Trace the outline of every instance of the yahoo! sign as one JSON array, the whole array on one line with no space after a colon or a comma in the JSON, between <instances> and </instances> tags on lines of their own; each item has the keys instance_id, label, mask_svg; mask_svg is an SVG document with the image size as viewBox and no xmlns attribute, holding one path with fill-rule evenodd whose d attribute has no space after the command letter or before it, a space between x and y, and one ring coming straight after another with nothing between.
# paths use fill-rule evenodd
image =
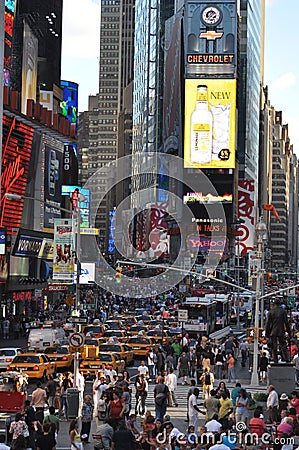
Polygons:
<instances>
[{"instance_id":1,"label":"yahoo! sign","mask_svg":"<svg viewBox=\"0 0 299 450\"><path fill-rule=\"evenodd\" d=\"M193 250L193 251L197 249L200 252L206 252L210 250L210 251L217 252L223 252L224 249L226 245L226 237L224 236L222 237L212 238L205 235L192 235L187 237L187 245L190 251Z\"/></svg>"}]
</instances>

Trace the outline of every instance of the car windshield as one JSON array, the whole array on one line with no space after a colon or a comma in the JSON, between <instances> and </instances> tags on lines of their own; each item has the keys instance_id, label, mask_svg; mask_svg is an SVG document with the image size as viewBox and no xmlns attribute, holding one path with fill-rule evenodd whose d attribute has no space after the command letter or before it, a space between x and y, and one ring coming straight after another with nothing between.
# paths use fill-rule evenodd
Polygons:
<instances>
[{"instance_id":1,"label":"car windshield","mask_svg":"<svg viewBox=\"0 0 299 450\"><path fill-rule=\"evenodd\" d=\"M23 355L19 355L14 358L13 363L26 363L39 364L40 362L40 360L38 356L30 355L31 356Z\"/></svg>"},{"instance_id":2,"label":"car windshield","mask_svg":"<svg viewBox=\"0 0 299 450\"><path fill-rule=\"evenodd\" d=\"M117 345L104 345L100 347L104 348L102 349L106 351L117 352L121 352L121 347Z\"/></svg>"},{"instance_id":3,"label":"car windshield","mask_svg":"<svg viewBox=\"0 0 299 450\"><path fill-rule=\"evenodd\" d=\"M45 349L44 353L48 355L51 354L68 354L68 352L67 348L59 348L53 347L49 347Z\"/></svg>"},{"instance_id":4,"label":"car windshield","mask_svg":"<svg viewBox=\"0 0 299 450\"><path fill-rule=\"evenodd\" d=\"M104 362L111 362L112 360L112 359L111 355L107 354L99 354L99 359Z\"/></svg>"},{"instance_id":5,"label":"car windshield","mask_svg":"<svg viewBox=\"0 0 299 450\"><path fill-rule=\"evenodd\" d=\"M85 339L84 344L85 345L94 346L98 346L99 344L97 340L91 339Z\"/></svg>"},{"instance_id":6,"label":"car windshield","mask_svg":"<svg viewBox=\"0 0 299 450\"><path fill-rule=\"evenodd\" d=\"M102 331L103 331L101 327L93 326L89 327L85 327L83 332L84 332L85 336L88 333L102 333Z\"/></svg>"},{"instance_id":7,"label":"car windshield","mask_svg":"<svg viewBox=\"0 0 299 450\"><path fill-rule=\"evenodd\" d=\"M0 350L0 356L15 356L16 351L11 349L4 349Z\"/></svg>"}]
</instances>

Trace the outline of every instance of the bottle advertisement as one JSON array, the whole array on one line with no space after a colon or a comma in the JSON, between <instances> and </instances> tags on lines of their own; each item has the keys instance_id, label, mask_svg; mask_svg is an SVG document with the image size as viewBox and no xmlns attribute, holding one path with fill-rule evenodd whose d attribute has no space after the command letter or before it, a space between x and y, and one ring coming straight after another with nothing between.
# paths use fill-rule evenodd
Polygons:
<instances>
[{"instance_id":1,"label":"bottle advertisement","mask_svg":"<svg viewBox=\"0 0 299 450\"><path fill-rule=\"evenodd\" d=\"M236 123L236 80L218 79L185 79L185 122L184 145L184 168L213 168L218 169L231 168L235 168Z\"/></svg>"}]
</instances>

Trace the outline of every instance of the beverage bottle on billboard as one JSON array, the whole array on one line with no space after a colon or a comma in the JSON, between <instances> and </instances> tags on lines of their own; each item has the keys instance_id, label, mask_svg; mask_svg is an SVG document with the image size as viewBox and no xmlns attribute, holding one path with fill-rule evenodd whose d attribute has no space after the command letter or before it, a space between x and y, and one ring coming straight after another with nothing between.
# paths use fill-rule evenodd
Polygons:
<instances>
[{"instance_id":1,"label":"beverage bottle on billboard","mask_svg":"<svg viewBox=\"0 0 299 450\"><path fill-rule=\"evenodd\" d=\"M209 108L208 99L208 89L206 85L197 85L197 91L196 106L191 115L191 152L190 156L191 162L203 164L211 162L212 158L212 145L213 141L212 139L213 119L212 114Z\"/></svg>"}]
</instances>

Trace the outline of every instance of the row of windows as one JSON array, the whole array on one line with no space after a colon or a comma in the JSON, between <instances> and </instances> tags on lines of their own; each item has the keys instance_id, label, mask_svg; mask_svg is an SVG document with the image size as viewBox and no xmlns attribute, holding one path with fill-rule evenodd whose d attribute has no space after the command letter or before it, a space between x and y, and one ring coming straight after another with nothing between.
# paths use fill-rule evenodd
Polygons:
<instances>
[{"instance_id":1,"label":"row of windows","mask_svg":"<svg viewBox=\"0 0 299 450\"><path fill-rule=\"evenodd\" d=\"M119 60L117 59L103 59L105 58L101 59L101 65L103 66L107 66L111 65L110 66L114 64L118 64Z\"/></svg>"},{"instance_id":2,"label":"row of windows","mask_svg":"<svg viewBox=\"0 0 299 450\"><path fill-rule=\"evenodd\" d=\"M117 123L117 119L99 119L99 124L108 124L115 123L115 124Z\"/></svg>"},{"instance_id":3,"label":"row of windows","mask_svg":"<svg viewBox=\"0 0 299 450\"><path fill-rule=\"evenodd\" d=\"M111 31L102 30L101 33L101 37L115 37L115 30ZM115 42L118 40L116 39L115 39L111 42Z\"/></svg>"},{"instance_id":4,"label":"row of windows","mask_svg":"<svg viewBox=\"0 0 299 450\"><path fill-rule=\"evenodd\" d=\"M99 141L99 145L102 146L116 146L116 141L114 140L101 140L103 141Z\"/></svg>"},{"instance_id":5,"label":"row of windows","mask_svg":"<svg viewBox=\"0 0 299 450\"><path fill-rule=\"evenodd\" d=\"M116 14L115 16L107 15L103 14L102 16L102 20L106 22L117 22L115 21L119 22L119 18ZM118 9L116 9L116 12L118 12Z\"/></svg>"},{"instance_id":6,"label":"row of windows","mask_svg":"<svg viewBox=\"0 0 299 450\"><path fill-rule=\"evenodd\" d=\"M104 23L102 21L101 26L102 30L107 29L119 29L119 23L106 23L108 22ZM103 31L102 32L103 34Z\"/></svg>"},{"instance_id":7,"label":"row of windows","mask_svg":"<svg viewBox=\"0 0 299 450\"><path fill-rule=\"evenodd\" d=\"M120 4L120 0L104 0L103 2L102 0L102 5L105 6L115 5L119 6ZM110 8L112 10L118 11L117 10L119 9L117 8ZM110 9L109 8L105 9L105 11L109 10Z\"/></svg>"},{"instance_id":8,"label":"row of windows","mask_svg":"<svg viewBox=\"0 0 299 450\"><path fill-rule=\"evenodd\" d=\"M103 115L115 115L117 114L117 110L104 110L100 109L100 113Z\"/></svg>"}]
</instances>

